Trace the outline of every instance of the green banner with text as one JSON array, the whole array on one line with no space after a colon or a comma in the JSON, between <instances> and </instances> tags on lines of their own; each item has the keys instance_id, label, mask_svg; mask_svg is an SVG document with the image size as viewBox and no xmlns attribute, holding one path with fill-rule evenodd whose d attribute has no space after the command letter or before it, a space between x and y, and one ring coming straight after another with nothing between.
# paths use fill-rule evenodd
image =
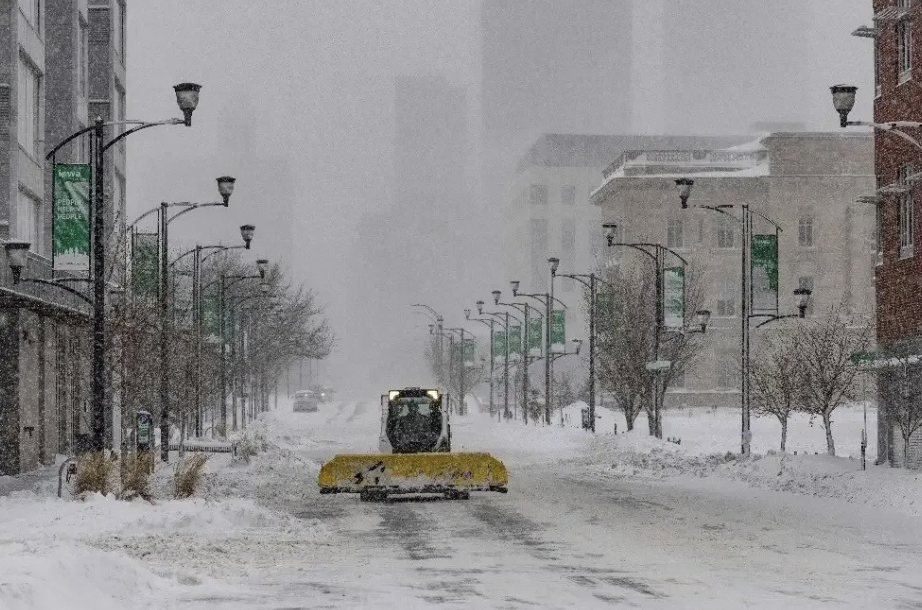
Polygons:
<instances>
[{"instance_id":1,"label":"green banner with text","mask_svg":"<svg viewBox=\"0 0 922 610\"><path fill-rule=\"evenodd\" d=\"M145 298L156 298L159 290L159 236L155 233L134 233L132 237L131 260L131 291L134 296Z\"/></svg>"},{"instance_id":2,"label":"green banner with text","mask_svg":"<svg viewBox=\"0 0 922 610\"><path fill-rule=\"evenodd\" d=\"M91 169L89 164L55 164L53 170L53 269L58 271L85 272L90 271L90 195Z\"/></svg>"},{"instance_id":3,"label":"green banner with text","mask_svg":"<svg viewBox=\"0 0 922 610\"><path fill-rule=\"evenodd\" d=\"M533 355L536 350L538 355L542 354L543 338L543 324L541 318L533 318L528 320L528 345L529 355Z\"/></svg>"},{"instance_id":4,"label":"green banner with text","mask_svg":"<svg viewBox=\"0 0 922 610\"><path fill-rule=\"evenodd\" d=\"M510 355L521 355L522 351L522 327L518 325L510 325L509 330L509 335Z\"/></svg>"},{"instance_id":5,"label":"green banner with text","mask_svg":"<svg viewBox=\"0 0 922 610\"><path fill-rule=\"evenodd\" d=\"M683 328L685 316L685 276L683 267L679 266L663 269L663 325L668 328Z\"/></svg>"},{"instance_id":6,"label":"green banner with text","mask_svg":"<svg viewBox=\"0 0 922 610\"><path fill-rule=\"evenodd\" d=\"M473 339L464 339L463 344L463 361L465 366L472 366L475 364L476 354L476 341Z\"/></svg>"},{"instance_id":7,"label":"green banner with text","mask_svg":"<svg viewBox=\"0 0 922 610\"><path fill-rule=\"evenodd\" d=\"M551 312L550 341L551 345L565 345L566 341L565 332L565 310L555 310Z\"/></svg>"},{"instance_id":8,"label":"green banner with text","mask_svg":"<svg viewBox=\"0 0 922 610\"><path fill-rule=\"evenodd\" d=\"M506 341L506 333L503 331L495 331L493 337L493 353L494 357L505 357Z\"/></svg>"},{"instance_id":9,"label":"green banner with text","mask_svg":"<svg viewBox=\"0 0 922 610\"><path fill-rule=\"evenodd\" d=\"M222 338L221 325L221 319L220 298L216 296L204 296L202 304L203 312L203 320L202 318L204 336Z\"/></svg>"},{"instance_id":10,"label":"green banner with text","mask_svg":"<svg viewBox=\"0 0 922 610\"><path fill-rule=\"evenodd\" d=\"M751 280L752 308L753 312L778 312L778 240L775 234L768 235L753 235L751 239Z\"/></svg>"}]
</instances>

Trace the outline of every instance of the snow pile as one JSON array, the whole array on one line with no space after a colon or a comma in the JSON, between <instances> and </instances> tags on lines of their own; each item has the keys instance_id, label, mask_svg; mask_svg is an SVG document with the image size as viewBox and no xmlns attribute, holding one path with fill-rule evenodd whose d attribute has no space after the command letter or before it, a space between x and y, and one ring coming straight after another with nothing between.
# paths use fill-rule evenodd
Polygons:
<instances>
[{"instance_id":1,"label":"snow pile","mask_svg":"<svg viewBox=\"0 0 922 610\"><path fill-rule=\"evenodd\" d=\"M154 574L136 560L90 548L59 543L27 542L23 543L0 543L0 573L3 579L0 588L0 606L6 610L58 610L63 607L72 610L117 610L161 607L171 591L175 590L176 584Z\"/></svg>"},{"instance_id":2,"label":"snow pile","mask_svg":"<svg viewBox=\"0 0 922 610\"><path fill-rule=\"evenodd\" d=\"M765 454L753 454L745 458L733 453L702 453L688 447L649 437L645 431L636 431L630 434L598 438L592 444L589 472L594 476L611 477L638 477L660 479L686 479L693 477L738 481L759 488L841 500L898 511L915 516L922 516L922 474L868 463L866 471L860 471L860 460L826 455L795 455L772 450Z\"/></svg>"}]
</instances>

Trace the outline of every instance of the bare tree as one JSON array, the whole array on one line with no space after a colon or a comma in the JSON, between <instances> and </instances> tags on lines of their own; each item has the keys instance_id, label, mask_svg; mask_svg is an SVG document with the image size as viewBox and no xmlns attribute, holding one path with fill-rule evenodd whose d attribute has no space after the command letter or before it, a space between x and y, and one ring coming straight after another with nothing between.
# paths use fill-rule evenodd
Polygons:
<instances>
[{"instance_id":1,"label":"bare tree","mask_svg":"<svg viewBox=\"0 0 922 610\"><path fill-rule=\"evenodd\" d=\"M821 417L826 434L828 455L835 455L835 446L831 428L833 411L841 405L856 398L858 393L859 364L852 359L853 354L866 348L871 335L870 325L850 319L844 303L830 308L829 312L819 320L800 324L794 332L794 336L804 377L802 410L812 415Z\"/></svg>"},{"instance_id":2,"label":"bare tree","mask_svg":"<svg viewBox=\"0 0 922 610\"><path fill-rule=\"evenodd\" d=\"M632 430L641 409L647 412L650 435L662 438L662 414L654 405L662 404L662 400L654 400L654 373L647 370L646 365L657 357L655 349L657 316L655 283L649 280L657 272L651 263L646 261L633 266L620 265L602 269L597 273L604 281L596 294L596 362L597 378L603 390L612 393L625 416L628 430ZM681 376L700 349L700 343L696 334L680 332L668 333L663 332L660 339L659 358L671 361L671 369L661 372L660 399L675 380ZM688 324L702 300L702 284L699 274L689 267L686 271L686 289L685 310ZM583 305L589 310L589 296L587 291Z\"/></svg>"},{"instance_id":3,"label":"bare tree","mask_svg":"<svg viewBox=\"0 0 922 610\"><path fill-rule=\"evenodd\" d=\"M781 425L781 435L780 450L785 452L789 418L791 414L797 410L804 391L804 377L802 365L799 357L798 342L789 335L777 334L773 336L761 338L757 355L751 364L749 373L752 393L752 411L759 415L776 417Z\"/></svg>"},{"instance_id":4,"label":"bare tree","mask_svg":"<svg viewBox=\"0 0 922 610\"><path fill-rule=\"evenodd\" d=\"M892 356L898 361L897 365L881 375L888 377L887 382L881 385L881 397L887 405L887 413L889 421L893 422L899 430L903 443L903 465L908 468L910 463L910 443L912 436L922 428L922 385L919 381L919 374L920 364L910 357L905 349L897 348Z\"/></svg>"}]
</instances>

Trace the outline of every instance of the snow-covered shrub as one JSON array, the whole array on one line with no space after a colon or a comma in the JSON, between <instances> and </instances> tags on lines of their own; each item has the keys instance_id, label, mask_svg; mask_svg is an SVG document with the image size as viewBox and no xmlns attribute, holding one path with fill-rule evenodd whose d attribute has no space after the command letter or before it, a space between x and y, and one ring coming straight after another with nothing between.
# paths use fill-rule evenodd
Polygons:
<instances>
[{"instance_id":1,"label":"snow-covered shrub","mask_svg":"<svg viewBox=\"0 0 922 610\"><path fill-rule=\"evenodd\" d=\"M192 453L182 458L177 464L174 470L174 498L181 499L191 497L201 484L207 459L207 455L202 453Z\"/></svg>"},{"instance_id":2,"label":"snow-covered shrub","mask_svg":"<svg viewBox=\"0 0 922 610\"><path fill-rule=\"evenodd\" d=\"M78 497L87 492L92 493L97 492L103 495L107 495L115 491L117 484L117 463L115 459L109 456L104 452L88 452L80 457L77 464L77 471L74 490L74 495Z\"/></svg>"},{"instance_id":3,"label":"snow-covered shrub","mask_svg":"<svg viewBox=\"0 0 922 610\"><path fill-rule=\"evenodd\" d=\"M152 497L150 477L152 468L152 453L145 451L133 452L126 456L121 465L121 490L119 497L125 500L130 500L139 497L149 501Z\"/></svg>"}]
</instances>

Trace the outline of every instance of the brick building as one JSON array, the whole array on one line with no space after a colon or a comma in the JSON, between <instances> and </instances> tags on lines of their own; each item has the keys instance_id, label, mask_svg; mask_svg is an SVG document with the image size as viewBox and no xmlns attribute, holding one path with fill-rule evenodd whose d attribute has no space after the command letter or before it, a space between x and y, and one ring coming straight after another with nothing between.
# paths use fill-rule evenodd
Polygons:
<instances>
[{"instance_id":1,"label":"brick building","mask_svg":"<svg viewBox=\"0 0 922 610\"><path fill-rule=\"evenodd\" d=\"M922 354L922 301L919 297L922 281L922 259L914 252L920 236L919 194L916 190L917 181L910 176L922 170L922 151L905 140L885 131L877 130L875 134L875 170L878 181L878 235L876 277L877 325L878 344L884 352ZM875 27L871 32L875 47L874 122L881 123L897 120L919 120L922 115L922 89L919 85L922 69L917 65L922 54L922 4L915 0L874 0ZM922 372L917 365L906 370L902 367L885 367L880 370L878 379L879 395L878 425L879 461L887 460L894 466L905 465L902 436L893 410L894 392L906 377L922 384ZM917 432L911 444L908 466L918 468L922 463L922 433ZM918 140L922 134L922 130L908 128L905 132ZM866 120L868 117L851 117L851 120Z\"/></svg>"}]
</instances>

